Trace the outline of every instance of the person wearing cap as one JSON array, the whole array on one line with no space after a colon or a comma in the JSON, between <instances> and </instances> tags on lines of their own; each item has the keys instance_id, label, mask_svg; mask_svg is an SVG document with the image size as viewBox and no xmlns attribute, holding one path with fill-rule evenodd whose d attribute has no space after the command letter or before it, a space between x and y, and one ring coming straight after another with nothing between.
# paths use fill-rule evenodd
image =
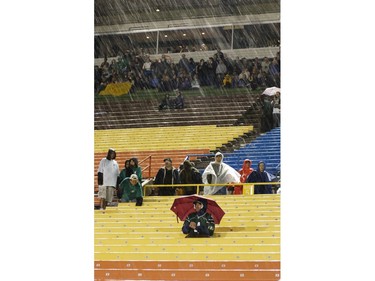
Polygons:
<instances>
[{"instance_id":1,"label":"person wearing cap","mask_svg":"<svg viewBox=\"0 0 375 281\"><path fill-rule=\"evenodd\" d=\"M178 184L180 183L179 173L177 169L176 168L172 166L172 162L171 158L165 158L164 161L164 167L160 168L154 180L154 184L158 185L163 184L169 185ZM175 195L175 188L171 187L160 187L158 193L160 195L164 196L168 196Z\"/></svg>"},{"instance_id":2,"label":"person wearing cap","mask_svg":"<svg viewBox=\"0 0 375 281\"><path fill-rule=\"evenodd\" d=\"M114 149L110 148L108 151L107 156L100 161L98 171L98 188L99 186L98 196L100 199L100 210L104 212L108 203L112 202L115 189L118 185L119 167L117 161L115 160L116 156L116 153Z\"/></svg>"},{"instance_id":3,"label":"person wearing cap","mask_svg":"<svg viewBox=\"0 0 375 281\"><path fill-rule=\"evenodd\" d=\"M214 220L210 214L206 212L207 207L207 203L205 199L194 200L193 204L195 211L188 215L184 222L182 229L183 234L188 234L187 238L188 237L197 237L201 236L205 237L212 236L214 233L215 227Z\"/></svg>"},{"instance_id":4,"label":"person wearing cap","mask_svg":"<svg viewBox=\"0 0 375 281\"><path fill-rule=\"evenodd\" d=\"M121 192L122 196L120 201L123 202L128 202L133 201L131 202L136 202L136 206L141 206L143 202L142 189L141 185L136 174L133 174L129 177L128 177L121 181L119 185L119 191Z\"/></svg>"},{"instance_id":5,"label":"person wearing cap","mask_svg":"<svg viewBox=\"0 0 375 281\"><path fill-rule=\"evenodd\" d=\"M209 164L204 171L202 175L202 180L204 184L219 184L240 183L240 174L234 169L228 165L223 162L224 155L220 152L215 153L215 161L209 163ZM227 189L226 185L224 186L204 186L204 195L223 195L227 194Z\"/></svg>"}]
</instances>

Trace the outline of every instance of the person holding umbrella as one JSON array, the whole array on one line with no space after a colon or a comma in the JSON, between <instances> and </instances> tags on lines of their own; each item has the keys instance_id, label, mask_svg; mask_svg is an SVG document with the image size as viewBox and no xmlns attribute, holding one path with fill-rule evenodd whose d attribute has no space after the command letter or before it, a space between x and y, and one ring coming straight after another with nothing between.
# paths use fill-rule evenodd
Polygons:
<instances>
[{"instance_id":1,"label":"person holding umbrella","mask_svg":"<svg viewBox=\"0 0 375 281\"><path fill-rule=\"evenodd\" d=\"M183 234L188 234L187 238L188 237L198 237L202 236L205 237L212 236L214 232L215 228L215 223L213 218L210 214L206 212L207 210L207 202L204 198L199 198L193 202L195 212L190 213L185 220L182 229Z\"/></svg>"}]
</instances>

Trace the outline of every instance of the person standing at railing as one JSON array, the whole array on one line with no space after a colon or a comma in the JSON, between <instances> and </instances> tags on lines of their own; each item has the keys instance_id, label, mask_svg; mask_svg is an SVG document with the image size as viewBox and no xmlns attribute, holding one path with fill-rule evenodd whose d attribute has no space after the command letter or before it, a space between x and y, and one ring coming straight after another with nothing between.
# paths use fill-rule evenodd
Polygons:
<instances>
[{"instance_id":1,"label":"person standing at railing","mask_svg":"<svg viewBox=\"0 0 375 281\"><path fill-rule=\"evenodd\" d=\"M194 165L188 160L185 160L183 164L183 168L179 173L181 184L202 184L202 177L198 169L192 166ZM186 187L182 187L183 191L181 195L188 195L197 194L195 186L188 186Z\"/></svg>"},{"instance_id":2,"label":"person standing at railing","mask_svg":"<svg viewBox=\"0 0 375 281\"><path fill-rule=\"evenodd\" d=\"M240 181L241 183L245 183L249 175L254 171L251 167L252 161L249 159L245 159L242 167L239 171L240 176L241 174ZM239 185L234 187L234 191L233 194L243 194L243 186L241 185Z\"/></svg>"},{"instance_id":3,"label":"person standing at railing","mask_svg":"<svg viewBox=\"0 0 375 281\"><path fill-rule=\"evenodd\" d=\"M171 158L165 158L164 160L165 166L159 169L159 170L154 180L154 184L158 185L163 184L169 185L178 184L180 183L179 173L177 169L176 168L172 166L172 162ZM168 196L175 195L175 188L173 187L162 187L158 188L158 195L164 196Z\"/></svg>"},{"instance_id":4,"label":"person standing at railing","mask_svg":"<svg viewBox=\"0 0 375 281\"><path fill-rule=\"evenodd\" d=\"M230 183L230 184L235 183L240 183L240 174L234 169L228 165L223 162L224 155L220 152L215 153L215 161L209 164L204 171L202 176L202 180L204 184L225 184L225 186L204 186L204 195L224 195L228 193L226 185Z\"/></svg>"},{"instance_id":5,"label":"person standing at railing","mask_svg":"<svg viewBox=\"0 0 375 281\"><path fill-rule=\"evenodd\" d=\"M259 161L257 170L252 172L248 177L246 181L246 182L251 183L256 183L269 182L271 181L269 173L265 170L266 167L264 161ZM254 194L272 194L272 186L270 185L254 185Z\"/></svg>"}]
</instances>

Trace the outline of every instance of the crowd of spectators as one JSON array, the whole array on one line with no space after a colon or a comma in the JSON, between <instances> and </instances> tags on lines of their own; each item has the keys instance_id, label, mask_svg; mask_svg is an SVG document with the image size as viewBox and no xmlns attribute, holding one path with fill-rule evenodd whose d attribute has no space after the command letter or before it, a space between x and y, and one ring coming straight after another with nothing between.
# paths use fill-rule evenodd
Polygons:
<instances>
[{"instance_id":1,"label":"crowd of spectators","mask_svg":"<svg viewBox=\"0 0 375 281\"><path fill-rule=\"evenodd\" d=\"M245 87L255 90L259 88L276 86L280 88L280 53L277 53L276 57L272 58L265 57L261 59L257 58L252 59L242 58L238 57L234 60L228 57L217 47L217 52L211 57L196 62L193 58L188 58L185 53L181 53L181 57L178 62L174 62L170 56L163 54L160 59L151 60L148 55L137 54L135 51L129 51L110 62L105 57L100 66L95 66L95 93L97 94L106 87L107 84L112 83L131 82L132 86L130 92L133 93L138 90L149 89L157 89L161 92L169 92L175 90L186 90L203 86L235 88L241 88Z\"/></svg>"}]
</instances>

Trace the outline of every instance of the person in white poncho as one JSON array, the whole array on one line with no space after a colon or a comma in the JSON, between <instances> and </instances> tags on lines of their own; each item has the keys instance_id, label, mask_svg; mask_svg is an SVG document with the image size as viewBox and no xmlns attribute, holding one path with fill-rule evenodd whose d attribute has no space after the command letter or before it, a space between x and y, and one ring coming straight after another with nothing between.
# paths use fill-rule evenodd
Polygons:
<instances>
[{"instance_id":1,"label":"person in white poncho","mask_svg":"<svg viewBox=\"0 0 375 281\"><path fill-rule=\"evenodd\" d=\"M202 176L202 180L204 184L218 184L239 183L240 181L240 174L234 169L228 165L223 162L223 154L218 151L215 155L215 161L209 164L204 171ZM204 186L204 195L223 195L227 194L227 190L226 186Z\"/></svg>"}]
</instances>

